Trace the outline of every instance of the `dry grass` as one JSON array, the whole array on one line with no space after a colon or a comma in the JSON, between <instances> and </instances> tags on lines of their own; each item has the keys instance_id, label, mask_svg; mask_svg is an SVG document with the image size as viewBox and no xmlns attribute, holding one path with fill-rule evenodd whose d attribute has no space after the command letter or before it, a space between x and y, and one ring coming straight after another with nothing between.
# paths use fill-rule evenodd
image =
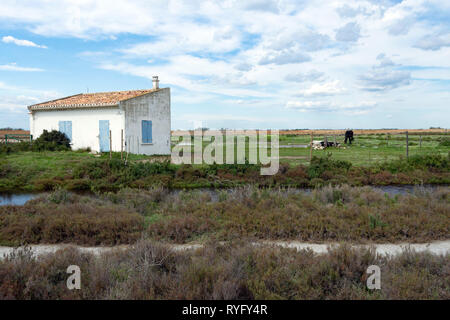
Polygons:
<instances>
[{"instance_id":1,"label":"dry grass","mask_svg":"<svg viewBox=\"0 0 450 320\"><path fill-rule=\"evenodd\" d=\"M418 242L448 238L450 211L448 199L449 189L445 188L430 192L418 189L415 194L391 197L369 187L353 188L346 186L320 188L311 194L300 193L295 190L264 190L248 187L220 193L215 201L208 200L209 193L193 192L169 197L167 201L161 203L159 209L153 212L160 217L148 226L147 231L152 238L174 242L189 242L203 235L223 240L227 240L244 237L253 237L259 239L271 239L308 241L315 242L342 241L367 242L394 242L407 241ZM193 230L192 225L198 228Z\"/></svg>"},{"instance_id":2,"label":"dry grass","mask_svg":"<svg viewBox=\"0 0 450 320\"><path fill-rule=\"evenodd\" d=\"M132 249L100 255L83 254L73 247L52 254L33 259L29 252L16 252L0 263L0 299L282 299L450 299L450 257L406 251L397 257L376 256L370 249L352 249L345 245L331 250L328 254L318 256L311 252L271 247L254 247L238 242L221 245L214 243L196 251L175 252L160 244L141 240ZM81 290L67 290L66 285L66 270L69 265L78 265L81 270ZM370 290L366 289L367 267L374 264L381 267L381 290Z\"/></svg>"},{"instance_id":3,"label":"dry grass","mask_svg":"<svg viewBox=\"0 0 450 320\"><path fill-rule=\"evenodd\" d=\"M0 242L5 245L13 245L25 243L74 243L88 245L111 245L135 242L140 237L143 230L143 217L133 211L118 207L106 206L93 202L79 202L74 199L61 199L63 192L56 192L51 195L45 204L39 203L33 206L33 202L25 206L10 206L0 207Z\"/></svg>"},{"instance_id":4,"label":"dry grass","mask_svg":"<svg viewBox=\"0 0 450 320\"><path fill-rule=\"evenodd\" d=\"M219 191L184 191L173 193L161 188L147 190L127 189L99 196L80 196L60 190L29 202L24 206L0 206L0 242L4 245L23 243L47 243L70 242L89 245L133 243L142 235L152 239L174 243L184 243L209 239L229 240L247 237L266 240L295 240L309 242L350 241L358 243L377 242L423 242L448 239L450 211L448 187L426 190L419 187L411 194L391 196L370 187L352 187L344 186L329 186L307 193L294 189L261 189L250 187Z\"/></svg>"}]
</instances>

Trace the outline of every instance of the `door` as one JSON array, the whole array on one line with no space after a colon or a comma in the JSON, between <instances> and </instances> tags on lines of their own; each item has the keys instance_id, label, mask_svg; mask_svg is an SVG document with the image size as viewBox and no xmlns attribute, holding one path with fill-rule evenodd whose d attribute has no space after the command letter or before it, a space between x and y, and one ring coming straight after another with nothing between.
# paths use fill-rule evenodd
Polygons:
<instances>
[{"instance_id":1,"label":"door","mask_svg":"<svg viewBox=\"0 0 450 320\"><path fill-rule=\"evenodd\" d=\"M59 130L60 132L65 134L70 141L72 141L72 121L59 121Z\"/></svg>"},{"instance_id":2,"label":"door","mask_svg":"<svg viewBox=\"0 0 450 320\"><path fill-rule=\"evenodd\" d=\"M100 152L109 152L110 150L110 137L109 120L99 120L99 136Z\"/></svg>"}]
</instances>

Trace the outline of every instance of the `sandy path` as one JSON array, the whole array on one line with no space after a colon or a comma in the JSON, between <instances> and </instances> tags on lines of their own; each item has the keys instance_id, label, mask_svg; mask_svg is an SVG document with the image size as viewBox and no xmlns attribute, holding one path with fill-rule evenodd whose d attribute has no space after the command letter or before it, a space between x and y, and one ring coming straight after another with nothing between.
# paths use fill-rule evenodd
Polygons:
<instances>
[{"instance_id":1,"label":"sandy path","mask_svg":"<svg viewBox=\"0 0 450 320\"><path fill-rule=\"evenodd\" d=\"M418 244L417 243L411 244L407 243L391 244L356 245L351 246L358 248L365 248L373 246L378 254L387 255L397 255L407 248L409 248L417 252L421 252L428 251L433 254L441 255L450 253L450 240L440 241ZM298 250L309 249L318 254L323 254L327 252L329 247L337 246L340 244L335 243L321 244L307 243L295 241L262 241L260 242L255 242L254 245L263 246L280 246L288 248L294 248ZM30 245L32 252L37 256L55 252L58 250L72 246L68 244L56 244L54 245ZM94 247L75 246L81 251L87 253L100 254L114 250L123 250L128 248L131 246L123 245L124 246L106 247L102 246ZM197 249L203 246L200 244L186 244L176 245L169 245L176 251ZM10 254L15 249L12 247L6 247L0 246L0 259L3 259L5 255Z\"/></svg>"}]
</instances>

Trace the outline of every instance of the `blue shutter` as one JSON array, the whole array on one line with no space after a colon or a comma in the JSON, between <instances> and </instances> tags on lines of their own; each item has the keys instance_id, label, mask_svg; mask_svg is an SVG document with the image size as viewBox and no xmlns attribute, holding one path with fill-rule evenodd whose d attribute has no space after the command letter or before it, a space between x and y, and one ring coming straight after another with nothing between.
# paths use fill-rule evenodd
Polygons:
<instances>
[{"instance_id":1,"label":"blue shutter","mask_svg":"<svg viewBox=\"0 0 450 320\"><path fill-rule=\"evenodd\" d=\"M152 143L152 121L146 120L142 120L142 143Z\"/></svg>"},{"instance_id":2,"label":"blue shutter","mask_svg":"<svg viewBox=\"0 0 450 320\"><path fill-rule=\"evenodd\" d=\"M59 121L59 130L61 133L65 133L65 121Z\"/></svg>"},{"instance_id":3,"label":"blue shutter","mask_svg":"<svg viewBox=\"0 0 450 320\"><path fill-rule=\"evenodd\" d=\"M59 131L63 133L68 137L71 142L72 140L72 121L59 121Z\"/></svg>"},{"instance_id":4,"label":"blue shutter","mask_svg":"<svg viewBox=\"0 0 450 320\"><path fill-rule=\"evenodd\" d=\"M71 142L72 140L72 121L66 121L66 126L65 130L66 129L65 133L67 137L68 137Z\"/></svg>"},{"instance_id":5,"label":"blue shutter","mask_svg":"<svg viewBox=\"0 0 450 320\"><path fill-rule=\"evenodd\" d=\"M147 143L147 133L148 129L147 128L147 122L146 120L142 120L142 141L143 143Z\"/></svg>"}]
</instances>

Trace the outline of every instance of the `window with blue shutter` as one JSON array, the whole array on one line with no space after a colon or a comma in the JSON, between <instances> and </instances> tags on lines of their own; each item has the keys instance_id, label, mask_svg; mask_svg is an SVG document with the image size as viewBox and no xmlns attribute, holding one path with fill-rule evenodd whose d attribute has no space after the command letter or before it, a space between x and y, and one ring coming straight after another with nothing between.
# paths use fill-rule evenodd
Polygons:
<instances>
[{"instance_id":1,"label":"window with blue shutter","mask_svg":"<svg viewBox=\"0 0 450 320\"><path fill-rule=\"evenodd\" d=\"M72 121L59 121L59 131L63 133L67 136L70 141L72 141Z\"/></svg>"},{"instance_id":2,"label":"window with blue shutter","mask_svg":"<svg viewBox=\"0 0 450 320\"><path fill-rule=\"evenodd\" d=\"M152 121L146 120L142 120L142 143L152 143Z\"/></svg>"}]
</instances>

